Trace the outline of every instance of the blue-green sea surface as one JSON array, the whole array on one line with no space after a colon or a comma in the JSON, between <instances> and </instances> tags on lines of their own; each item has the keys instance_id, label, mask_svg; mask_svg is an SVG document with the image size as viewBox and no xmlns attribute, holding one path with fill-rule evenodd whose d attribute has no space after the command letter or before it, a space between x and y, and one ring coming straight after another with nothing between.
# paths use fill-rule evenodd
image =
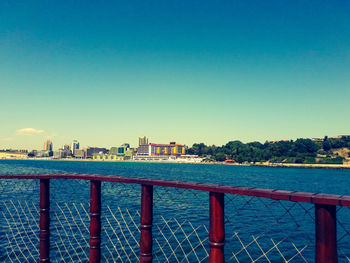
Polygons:
<instances>
[{"instance_id":1,"label":"blue-green sea surface","mask_svg":"<svg viewBox=\"0 0 350 263\"><path fill-rule=\"evenodd\" d=\"M69 173L99 174L221 184L226 185L336 194L350 195L350 170L280 168L195 164L78 161L6 160L0 160L0 174L36 174ZM225 194L225 256L226 262L314 262L315 246L315 215L314 204L286 201L229 194ZM208 238L209 222L209 193L202 191L155 186L153 204L153 262L207 262L209 250ZM90 183L84 180L55 179L50 181L50 246L51 262L88 262L89 252L89 217ZM0 180L0 262L37 262L39 235L39 180L9 180ZM102 262L138 262L140 234L139 230L141 189L139 185L119 183L102 182L101 243ZM346 207L337 207L337 226L339 262L349 262L350 254L350 209Z\"/></svg>"},{"instance_id":2,"label":"blue-green sea surface","mask_svg":"<svg viewBox=\"0 0 350 263\"><path fill-rule=\"evenodd\" d=\"M26 174L61 173L76 173L99 174L160 179L169 180L189 181L251 187L268 188L286 190L314 192L322 192L332 194L350 195L350 170L328 169L315 169L260 167L247 166L192 164L152 163L122 162L71 161L11 160L0 160L0 174Z\"/></svg>"}]
</instances>

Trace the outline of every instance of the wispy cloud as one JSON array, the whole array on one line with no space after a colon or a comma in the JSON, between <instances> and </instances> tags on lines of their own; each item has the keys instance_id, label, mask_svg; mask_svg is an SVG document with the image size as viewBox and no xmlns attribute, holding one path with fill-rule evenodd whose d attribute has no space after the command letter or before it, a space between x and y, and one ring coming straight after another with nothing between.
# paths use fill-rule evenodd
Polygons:
<instances>
[{"instance_id":1,"label":"wispy cloud","mask_svg":"<svg viewBox=\"0 0 350 263\"><path fill-rule=\"evenodd\" d=\"M3 138L2 141L10 142L15 140L14 139L14 138L9 137L7 138Z\"/></svg>"},{"instance_id":2,"label":"wispy cloud","mask_svg":"<svg viewBox=\"0 0 350 263\"><path fill-rule=\"evenodd\" d=\"M45 132L44 130L40 130L32 128L24 128L20 129L16 131L16 135L24 135L28 136L35 135L43 134Z\"/></svg>"}]
</instances>

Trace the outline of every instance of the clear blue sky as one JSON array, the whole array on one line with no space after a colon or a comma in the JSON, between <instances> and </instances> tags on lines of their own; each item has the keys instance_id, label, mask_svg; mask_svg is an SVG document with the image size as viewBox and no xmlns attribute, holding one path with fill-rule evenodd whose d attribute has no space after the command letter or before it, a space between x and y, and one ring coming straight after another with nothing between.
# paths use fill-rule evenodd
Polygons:
<instances>
[{"instance_id":1,"label":"clear blue sky","mask_svg":"<svg viewBox=\"0 0 350 263\"><path fill-rule=\"evenodd\" d=\"M5 0L0 2L0 148L41 148L45 138L52 138L55 149L77 138L83 145L111 147L126 142L136 145L138 136L147 135L152 142L165 143L171 141L191 145L195 142L220 145L232 140L257 141L330 136L350 133L350 1L126 1L13 1Z\"/></svg>"}]
</instances>

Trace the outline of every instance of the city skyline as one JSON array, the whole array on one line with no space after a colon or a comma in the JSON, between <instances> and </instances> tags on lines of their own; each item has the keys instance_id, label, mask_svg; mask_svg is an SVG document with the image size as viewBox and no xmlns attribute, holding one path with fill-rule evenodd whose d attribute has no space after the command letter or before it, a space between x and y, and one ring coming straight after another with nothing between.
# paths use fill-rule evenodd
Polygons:
<instances>
[{"instance_id":1,"label":"city skyline","mask_svg":"<svg viewBox=\"0 0 350 263\"><path fill-rule=\"evenodd\" d=\"M41 149L43 141L50 139L56 145L63 145L76 139L82 144L109 147L127 142L137 145L137 138L144 134L159 142L177 141L190 146L194 143L204 142L208 145L221 145L232 140L240 140L244 142L333 136L350 133L349 113L350 85L350 3L329 1L316 2L244 1L214 3L209 1L151 2L134 1L127 3L109 1L99 5L91 2L69 1L64 5L57 1L41 2L24 1L10 3L0 2L0 101L3 112L0 116L0 148L16 148Z\"/></svg>"},{"instance_id":2,"label":"city skyline","mask_svg":"<svg viewBox=\"0 0 350 263\"><path fill-rule=\"evenodd\" d=\"M168 145L169 143L149 140L149 137L143 135L138 137L137 139L134 138L134 143L125 142L118 144L101 145L96 145L90 144L82 145L78 139L73 139L70 146L68 141L63 144L55 144L50 140L44 140L44 147L40 148L28 148L21 146L14 148L9 147L5 148L0 148L0 150L16 150L21 151L25 150L28 151L32 150L35 151L37 150L45 152L46 151L55 151L59 150L70 151L74 156L75 150L85 150L88 148L100 148L102 147L106 149L118 147L127 145L132 148L136 148L143 145ZM323 142L326 138L337 139L344 137L350 137L350 134L339 134L335 136L330 136L326 135L322 137L296 138L297 139L310 139L315 142ZM288 138L290 139L270 140L260 141L262 143L268 142L270 143L295 141L295 139ZM204 143L202 142L194 142L190 144L186 144L181 142L185 147L191 147L195 144ZM219 147L224 145L230 142L229 140L223 144L208 144L208 146L215 146ZM241 141L245 143L259 142L259 141ZM168 140L170 143L175 145L177 142ZM230 140L233 141L239 141L241 140Z\"/></svg>"}]
</instances>

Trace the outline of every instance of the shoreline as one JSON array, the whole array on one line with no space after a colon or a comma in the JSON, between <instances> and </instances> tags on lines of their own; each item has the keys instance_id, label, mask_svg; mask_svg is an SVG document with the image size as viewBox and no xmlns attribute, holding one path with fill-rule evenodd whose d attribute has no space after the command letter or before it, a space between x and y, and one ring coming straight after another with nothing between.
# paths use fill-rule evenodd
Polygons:
<instances>
[{"instance_id":1,"label":"shoreline","mask_svg":"<svg viewBox=\"0 0 350 263\"><path fill-rule=\"evenodd\" d=\"M272 163L268 164L252 164L248 166L265 167L285 168L293 168L312 169L339 169L350 170L350 165L348 164L302 164L284 163Z\"/></svg>"},{"instance_id":2,"label":"shoreline","mask_svg":"<svg viewBox=\"0 0 350 263\"><path fill-rule=\"evenodd\" d=\"M223 165L240 166L244 166L249 167L247 166L259 167L282 168L291 168L314 169L337 169L350 170L350 164L305 164L283 163L266 163L244 164L236 163L214 162L191 162L159 161L146 161L124 160L104 160L82 159L49 159L27 158L9 158L7 159L0 159L0 160L19 160L42 161L61 161L94 162L106 162L111 163L115 162L122 163L124 162L129 163L156 163L179 164L189 164L212 165Z\"/></svg>"}]
</instances>

